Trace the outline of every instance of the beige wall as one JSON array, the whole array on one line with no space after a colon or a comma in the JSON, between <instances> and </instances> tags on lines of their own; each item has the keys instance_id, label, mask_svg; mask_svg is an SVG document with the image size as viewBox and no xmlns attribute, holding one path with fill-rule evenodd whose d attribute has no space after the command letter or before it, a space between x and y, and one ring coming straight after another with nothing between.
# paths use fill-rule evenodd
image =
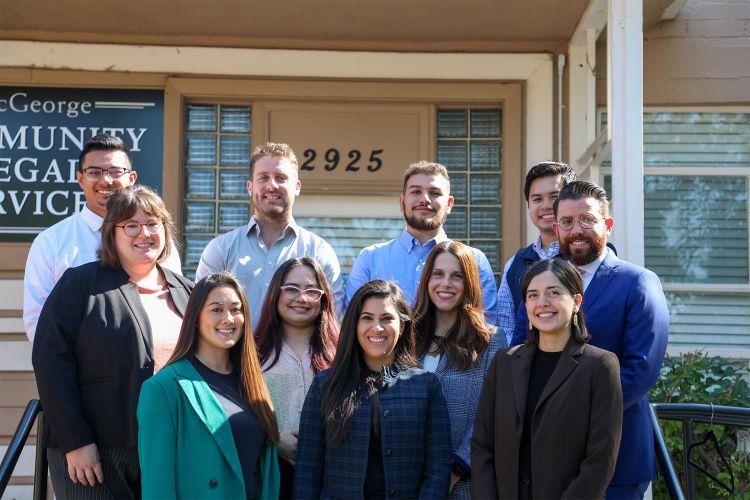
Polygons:
<instances>
[{"instance_id":1,"label":"beige wall","mask_svg":"<svg viewBox=\"0 0 750 500\"><path fill-rule=\"evenodd\" d=\"M644 105L731 104L750 103L750 2L746 0L687 1L673 22L662 22L644 32ZM597 54L597 104L606 107L606 33L599 38Z\"/></svg>"}]
</instances>

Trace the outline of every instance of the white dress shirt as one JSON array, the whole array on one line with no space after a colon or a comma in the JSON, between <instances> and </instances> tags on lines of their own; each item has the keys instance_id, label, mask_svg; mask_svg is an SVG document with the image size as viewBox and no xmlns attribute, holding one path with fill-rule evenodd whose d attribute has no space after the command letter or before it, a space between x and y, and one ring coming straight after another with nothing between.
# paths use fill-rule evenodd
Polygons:
<instances>
[{"instance_id":1,"label":"white dress shirt","mask_svg":"<svg viewBox=\"0 0 750 500\"><path fill-rule=\"evenodd\" d=\"M38 319L45 301L61 276L68 268L82 265L97 260L97 251L100 247L103 218L85 206L81 211L66 218L43 231L35 238L28 253L24 277L23 319L27 336L33 344ZM177 249L173 247L170 256L162 265L176 273L181 274L181 263Z\"/></svg>"}]
</instances>

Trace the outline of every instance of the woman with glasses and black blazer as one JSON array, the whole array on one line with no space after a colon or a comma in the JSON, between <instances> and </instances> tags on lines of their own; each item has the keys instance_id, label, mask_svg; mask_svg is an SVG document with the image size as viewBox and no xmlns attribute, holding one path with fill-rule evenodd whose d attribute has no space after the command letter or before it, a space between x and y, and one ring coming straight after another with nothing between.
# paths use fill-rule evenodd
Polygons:
<instances>
[{"instance_id":1,"label":"woman with glasses and black blazer","mask_svg":"<svg viewBox=\"0 0 750 500\"><path fill-rule=\"evenodd\" d=\"M128 186L113 193L107 203L98 261L67 269L46 301L37 326L32 358L40 398L47 418L41 441L47 448L53 487L57 498L140 498L140 471L138 463L136 410L141 386L170 356L176 342L189 296L194 286L191 281L160 266L172 251L172 219L158 195L144 186Z\"/></svg>"}]
</instances>

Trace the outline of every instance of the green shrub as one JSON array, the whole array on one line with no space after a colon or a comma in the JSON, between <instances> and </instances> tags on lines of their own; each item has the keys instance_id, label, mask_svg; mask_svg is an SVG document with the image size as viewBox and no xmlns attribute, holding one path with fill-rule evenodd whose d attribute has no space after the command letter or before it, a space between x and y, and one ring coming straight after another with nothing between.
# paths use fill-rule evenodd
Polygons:
<instances>
[{"instance_id":1,"label":"green shrub","mask_svg":"<svg viewBox=\"0 0 750 500\"><path fill-rule=\"evenodd\" d=\"M750 407L750 387L748 383L748 371L745 363L707 355L700 351L675 357L666 356L659 379L649 394L651 402L712 404L727 406ZM713 429L725 454L734 471L736 492L733 498L750 500L750 453L736 451L737 427L713 424ZM682 469L684 450L682 438L682 425L679 421L660 420L672 461L684 487L684 473ZM696 489L696 498L713 498L729 496L724 490L718 487L705 475L695 469ZM697 455L701 465L727 484L730 484L729 473L721 472L717 454L703 450ZM664 483L661 479L653 484L653 495L655 499L668 498ZM699 423L693 425L694 440L700 440L712 425Z\"/></svg>"}]
</instances>

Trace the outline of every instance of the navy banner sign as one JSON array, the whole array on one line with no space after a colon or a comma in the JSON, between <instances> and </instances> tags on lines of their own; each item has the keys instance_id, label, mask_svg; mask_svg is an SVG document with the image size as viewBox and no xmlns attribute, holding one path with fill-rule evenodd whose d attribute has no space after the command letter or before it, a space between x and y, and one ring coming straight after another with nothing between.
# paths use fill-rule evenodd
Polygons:
<instances>
[{"instance_id":1,"label":"navy banner sign","mask_svg":"<svg viewBox=\"0 0 750 500\"><path fill-rule=\"evenodd\" d=\"M132 151L133 167L138 172L138 183L149 185L161 193L163 152L163 90L128 90L14 87L0 87L0 241L11 242L31 241L38 233L62 219L80 210L86 203L76 179L78 159L83 146L91 137L104 133L120 137Z\"/></svg>"}]
</instances>

